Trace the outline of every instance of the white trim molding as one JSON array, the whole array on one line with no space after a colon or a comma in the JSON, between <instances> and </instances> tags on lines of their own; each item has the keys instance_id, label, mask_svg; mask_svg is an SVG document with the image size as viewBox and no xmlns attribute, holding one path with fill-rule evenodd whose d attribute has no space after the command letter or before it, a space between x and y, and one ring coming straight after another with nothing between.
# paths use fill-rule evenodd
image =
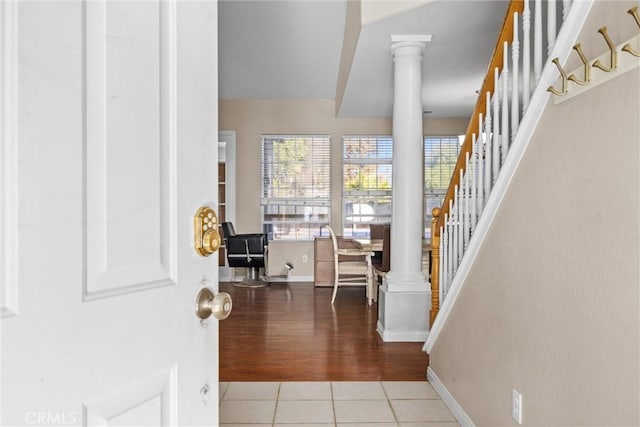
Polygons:
<instances>
[{"instance_id":1,"label":"white trim molding","mask_svg":"<svg viewBox=\"0 0 640 427\"><path fill-rule=\"evenodd\" d=\"M475 426L472 420L459 403L455 399L432 369L431 367L427 367L427 379L446 406L461 426L465 427L470 426L468 427Z\"/></svg>"},{"instance_id":2,"label":"white trim molding","mask_svg":"<svg viewBox=\"0 0 640 427\"><path fill-rule=\"evenodd\" d=\"M119 389L93 400L88 401L83 404L83 425L88 426L100 425L104 426L108 425L110 419L131 411L153 399L159 399L160 403L158 418L163 419L163 425L174 426L178 424L177 391L177 365L173 366L154 375L139 381L134 381Z\"/></svg>"},{"instance_id":3,"label":"white trim molding","mask_svg":"<svg viewBox=\"0 0 640 427\"><path fill-rule=\"evenodd\" d=\"M386 330L382 322L378 321L376 326L376 330L384 342L419 342L424 340L428 333L428 331L392 331Z\"/></svg>"},{"instance_id":4,"label":"white trim molding","mask_svg":"<svg viewBox=\"0 0 640 427\"><path fill-rule=\"evenodd\" d=\"M546 88L555 83L557 76L557 70L554 64L548 61L544 68L539 82L534 92L517 134L509 150L509 154L504 164L492 190L483 213L470 240L469 245L459 266L446 298L443 302L423 348L427 352L431 352L456 301L495 217L504 197L517 170L534 132L551 95ZM593 0L575 1L562 27L549 58L559 58L560 63L566 63L568 57L593 4Z\"/></svg>"},{"instance_id":5,"label":"white trim molding","mask_svg":"<svg viewBox=\"0 0 640 427\"><path fill-rule=\"evenodd\" d=\"M291 275L289 276L267 276L269 282L278 283L289 282L296 283L307 282L314 283L314 276L302 275L299 276Z\"/></svg>"},{"instance_id":6,"label":"white trim molding","mask_svg":"<svg viewBox=\"0 0 640 427\"><path fill-rule=\"evenodd\" d=\"M423 35L398 35L392 34L390 37L392 43L400 43L404 42L413 43L429 43L432 39L432 35L425 34Z\"/></svg>"},{"instance_id":7,"label":"white trim molding","mask_svg":"<svg viewBox=\"0 0 640 427\"><path fill-rule=\"evenodd\" d=\"M17 68L18 57L17 46L17 1L2 1L0 5L0 82L0 212L0 317L7 317L16 315L18 311L18 196L18 127Z\"/></svg>"}]
</instances>

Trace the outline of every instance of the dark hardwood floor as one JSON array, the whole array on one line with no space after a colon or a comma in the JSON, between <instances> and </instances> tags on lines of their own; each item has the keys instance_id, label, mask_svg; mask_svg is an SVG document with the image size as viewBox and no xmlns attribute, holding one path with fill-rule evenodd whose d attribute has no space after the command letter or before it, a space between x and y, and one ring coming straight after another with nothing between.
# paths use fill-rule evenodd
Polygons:
<instances>
[{"instance_id":1,"label":"dark hardwood floor","mask_svg":"<svg viewBox=\"0 0 640 427\"><path fill-rule=\"evenodd\" d=\"M233 301L233 310L229 318L220 322L220 381L330 381L425 380L428 363L428 355L422 351L422 343L384 343L376 332L377 314L377 305L367 306L364 287L340 287L335 305L330 304L332 288L314 288L313 283L272 283L269 287L257 288L234 287L231 283L220 283L220 290L231 293Z\"/></svg>"}]
</instances>

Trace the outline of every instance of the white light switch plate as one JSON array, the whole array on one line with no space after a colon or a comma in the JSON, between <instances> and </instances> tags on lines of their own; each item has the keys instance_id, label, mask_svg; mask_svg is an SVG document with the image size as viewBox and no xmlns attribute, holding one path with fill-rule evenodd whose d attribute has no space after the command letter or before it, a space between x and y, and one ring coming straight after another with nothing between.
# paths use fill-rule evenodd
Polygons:
<instances>
[{"instance_id":1,"label":"white light switch plate","mask_svg":"<svg viewBox=\"0 0 640 427\"><path fill-rule=\"evenodd\" d=\"M522 424L522 394L517 391L518 390L512 389L512 417L518 424Z\"/></svg>"}]
</instances>

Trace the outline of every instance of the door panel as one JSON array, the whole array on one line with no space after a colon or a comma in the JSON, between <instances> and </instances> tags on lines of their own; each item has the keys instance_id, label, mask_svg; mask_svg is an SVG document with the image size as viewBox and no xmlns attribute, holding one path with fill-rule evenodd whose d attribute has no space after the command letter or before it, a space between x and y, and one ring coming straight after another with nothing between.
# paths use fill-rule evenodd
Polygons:
<instances>
[{"instance_id":1,"label":"door panel","mask_svg":"<svg viewBox=\"0 0 640 427\"><path fill-rule=\"evenodd\" d=\"M2 143L0 147L0 201L4 202L0 206L0 317L7 317L17 313L17 204L16 196L17 176L17 103L16 80L17 48L17 9L15 3L0 2L0 57L2 61L0 68L0 139Z\"/></svg>"},{"instance_id":2,"label":"door panel","mask_svg":"<svg viewBox=\"0 0 640 427\"><path fill-rule=\"evenodd\" d=\"M176 68L175 35L175 9L169 2L109 2L96 0L86 3L85 93L86 107L85 173L87 274L85 298L176 284L176 256L175 251L176 233L176 116L171 106L175 104Z\"/></svg>"},{"instance_id":3,"label":"door panel","mask_svg":"<svg viewBox=\"0 0 640 427\"><path fill-rule=\"evenodd\" d=\"M15 57L3 42L0 55L4 96L8 89L6 70L16 66L16 99L1 100L3 127L0 132L0 164L16 165L12 173L3 167L0 177L2 240L0 252L0 286L3 311L17 313L2 318L0 425L48 424L127 425L215 425L217 421L217 358L218 320L201 321L194 315L194 298L203 285L218 291L217 256L202 258L193 249L193 215L202 204L217 206L217 4L209 1L63 1L0 2L0 23L6 24L7 9L17 9L14 26L19 44ZM15 112L16 133L14 138L4 123Z\"/></svg>"},{"instance_id":4,"label":"door panel","mask_svg":"<svg viewBox=\"0 0 640 427\"><path fill-rule=\"evenodd\" d=\"M177 421L175 408L176 402L176 378L177 370L174 368L147 379L130 384L128 386L98 400L86 403L84 409L88 425L135 426L141 426L176 425ZM169 421L163 423L163 419Z\"/></svg>"}]
</instances>

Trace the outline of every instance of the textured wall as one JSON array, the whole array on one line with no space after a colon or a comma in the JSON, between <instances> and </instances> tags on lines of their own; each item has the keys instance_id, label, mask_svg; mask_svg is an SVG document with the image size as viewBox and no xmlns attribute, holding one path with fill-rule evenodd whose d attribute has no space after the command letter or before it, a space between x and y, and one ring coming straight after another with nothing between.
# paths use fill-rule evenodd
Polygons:
<instances>
[{"instance_id":1,"label":"textured wall","mask_svg":"<svg viewBox=\"0 0 640 427\"><path fill-rule=\"evenodd\" d=\"M548 105L474 264L458 300L431 354L430 366L477 425L511 425L511 391L514 387L523 394L523 416L525 425L639 425L640 331L639 325L640 149L640 71L636 69L559 105ZM600 2L609 8L617 2Z\"/></svg>"}]
</instances>

